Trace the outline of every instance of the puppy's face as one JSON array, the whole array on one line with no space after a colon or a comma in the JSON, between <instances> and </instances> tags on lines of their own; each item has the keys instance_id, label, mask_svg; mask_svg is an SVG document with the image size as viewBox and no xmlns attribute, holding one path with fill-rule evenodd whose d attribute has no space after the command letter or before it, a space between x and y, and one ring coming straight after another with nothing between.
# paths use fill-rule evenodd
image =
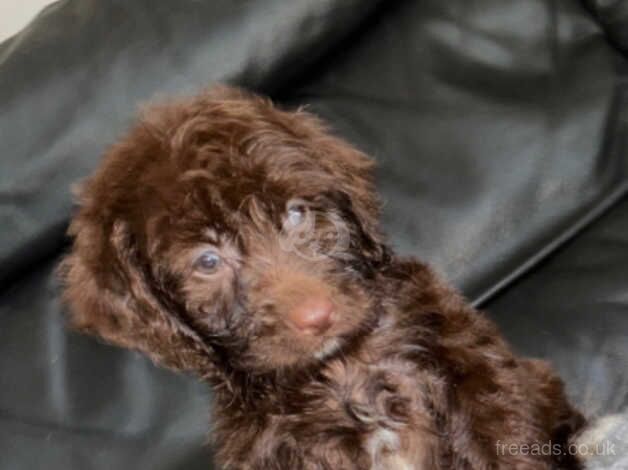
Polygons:
<instances>
[{"instance_id":1,"label":"puppy's face","mask_svg":"<svg viewBox=\"0 0 628 470\"><path fill-rule=\"evenodd\" d=\"M219 208L220 204L209 203L213 207L204 223L187 226L185 220L173 220L166 231L163 226L149 243L166 248L151 255L150 260L161 260L154 275L170 286L174 302L180 303L189 321L213 346L224 350L228 362L239 368L264 370L323 359L339 350L371 325L375 311L372 289L373 263L363 259L361 245L350 238L360 236L359 221L349 208L340 206L345 196L331 191L318 194L302 194L293 189L283 188L285 194L272 194L273 189L266 187L266 199L256 193L243 196L238 209ZM218 227L213 224L218 211L223 222Z\"/></svg>"},{"instance_id":2,"label":"puppy's face","mask_svg":"<svg viewBox=\"0 0 628 470\"><path fill-rule=\"evenodd\" d=\"M97 283L140 312L108 312L109 316L154 315L154 311L188 335L192 343L200 343L225 366L260 373L288 367L297 367L323 360L346 347L374 324L377 306L373 276L385 259L385 250L377 232L377 208L370 181L370 162L362 154L325 132L316 120L307 114L281 112L264 100L224 88L189 103L162 108L113 151L83 191L83 207L72 228L77 240L67 265L102 280ZM69 292L76 323L121 344L136 346L117 325L113 335L86 313ZM139 347L159 357L149 336ZM88 232L105 246L81 240ZM78 274L65 276L69 291L74 291L72 281ZM170 339L172 349L183 347Z\"/></svg>"}]
</instances>

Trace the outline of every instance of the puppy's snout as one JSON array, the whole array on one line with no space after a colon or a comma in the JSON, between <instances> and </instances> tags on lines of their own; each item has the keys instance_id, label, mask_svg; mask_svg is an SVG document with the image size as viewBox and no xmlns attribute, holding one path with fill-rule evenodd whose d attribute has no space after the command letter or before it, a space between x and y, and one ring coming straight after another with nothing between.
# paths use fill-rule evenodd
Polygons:
<instances>
[{"instance_id":1,"label":"puppy's snout","mask_svg":"<svg viewBox=\"0 0 628 470\"><path fill-rule=\"evenodd\" d=\"M289 318L292 324L298 329L305 333L309 334L318 335L324 333L332 324L334 309L334 304L328 298L321 296L307 298L302 301L291 310L289 314Z\"/></svg>"}]
</instances>

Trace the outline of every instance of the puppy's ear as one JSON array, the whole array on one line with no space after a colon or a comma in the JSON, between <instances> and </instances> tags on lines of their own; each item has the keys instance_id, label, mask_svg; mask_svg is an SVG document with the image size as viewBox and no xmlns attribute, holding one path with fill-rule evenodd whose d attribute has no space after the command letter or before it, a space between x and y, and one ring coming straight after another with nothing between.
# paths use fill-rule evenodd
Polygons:
<instances>
[{"instance_id":1,"label":"puppy's ear","mask_svg":"<svg viewBox=\"0 0 628 470\"><path fill-rule=\"evenodd\" d=\"M388 252L379 222L381 204L375 188L374 179L374 173L375 163L371 158L344 140L335 136L329 131L324 123L316 117L304 111L297 111L297 122L304 127L311 140L316 153L316 158L333 177L337 184L337 189L348 196L352 210L360 222L362 233L368 243L364 244L366 254L383 263L388 257Z\"/></svg>"},{"instance_id":2,"label":"puppy's ear","mask_svg":"<svg viewBox=\"0 0 628 470\"><path fill-rule=\"evenodd\" d=\"M69 308L70 324L81 331L94 334L116 345L141 351L159 364L179 370L186 370L205 376L213 374L212 352L199 336L171 311L161 304L153 292L139 261L132 239L126 224L119 221L102 225L102 221L92 220L88 214L79 213L70 227L70 233L74 238L73 250L60 265L59 272L64 290L63 297Z\"/></svg>"}]
</instances>

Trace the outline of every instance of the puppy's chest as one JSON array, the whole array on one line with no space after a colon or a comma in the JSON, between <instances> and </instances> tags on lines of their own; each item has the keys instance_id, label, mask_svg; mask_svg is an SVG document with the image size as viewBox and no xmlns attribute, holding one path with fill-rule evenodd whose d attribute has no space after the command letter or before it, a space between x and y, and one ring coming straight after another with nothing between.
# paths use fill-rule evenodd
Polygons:
<instances>
[{"instance_id":1,"label":"puppy's chest","mask_svg":"<svg viewBox=\"0 0 628 470\"><path fill-rule=\"evenodd\" d=\"M428 459L434 433L429 431L435 427L425 386L433 379L420 372L413 363L391 359L368 363L339 361L330 365L326 372L327 383L315 415L320 421L329 423L324 431L326 435L351 434L355 438L346 440L360 449L353 449L351 444L347 444L345 451L350 455L358 451L363 457L365 463L350 468L377 470L416 470L427 467L425 463Z\"/></svg>"}]
</instances>

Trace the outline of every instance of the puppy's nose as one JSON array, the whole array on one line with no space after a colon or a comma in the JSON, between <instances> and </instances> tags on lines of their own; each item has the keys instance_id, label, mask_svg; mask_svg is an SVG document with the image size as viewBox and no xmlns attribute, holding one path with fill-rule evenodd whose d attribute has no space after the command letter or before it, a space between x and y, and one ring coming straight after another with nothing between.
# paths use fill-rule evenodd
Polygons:
<instances>
[{"instance_id":1,"label":"puppy's nose","mask_svg":"<svg viewBox=\"0 0 628 470\"><path fill-rule=\"evenodd\" d=\"M306 299L293 309L289 314L289 318L293 325L305 333L317 335L323 333L332 325L332 316L334 312L334 305L330 300L324 297L312 297Z\"/></svg>"}]
</instances>

